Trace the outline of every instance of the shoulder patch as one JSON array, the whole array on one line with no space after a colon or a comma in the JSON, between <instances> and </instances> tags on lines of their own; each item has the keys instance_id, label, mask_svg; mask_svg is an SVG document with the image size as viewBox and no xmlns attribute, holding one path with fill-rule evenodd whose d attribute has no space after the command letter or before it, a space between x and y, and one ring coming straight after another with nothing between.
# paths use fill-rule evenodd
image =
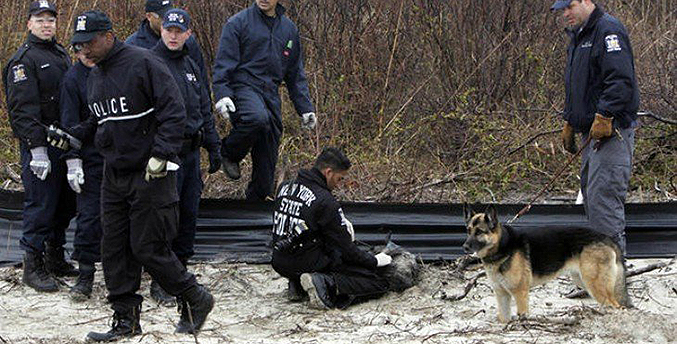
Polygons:
<instances>
[{"instance_id":1,"label":"shoulder patch","mask_svg":"<svg viewBox=\"0 0 677 344\"><path fill-rule=\"evenodd\" d=\"M610 52L621 51L621 48L619 40L617 35L616 34L606 35L605 40L606 48L607 52Z\"/></svg>"},{"instance_id":2,"label":"shoulder patch","mask_svg":"<svg viewBox=\"0 0 677 344\"><path fill-rule=\"evenodd\" d=\"M25 66L22 64L17 64L12 67L13 79L14 84L27 80L26 72L25 70Z\"/></svg>"}]
</instances>

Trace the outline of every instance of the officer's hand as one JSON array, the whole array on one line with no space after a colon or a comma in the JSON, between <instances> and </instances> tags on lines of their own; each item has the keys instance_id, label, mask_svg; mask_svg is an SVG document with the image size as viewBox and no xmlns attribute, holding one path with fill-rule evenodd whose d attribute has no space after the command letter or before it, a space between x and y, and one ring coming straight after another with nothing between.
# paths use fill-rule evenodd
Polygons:
<instances>
[{"instance_id":1,"label":"officer's hand","mask_svg":"<svg viewBox=\"0 0 677 344\"><path fill-rule=\"evenodd\" d=\"M389 265L392 261L392 257L389 255L385 253L381 252L374 256L377 260L377 267L381 267Z\"/></svg>"},{"instance_id":2,"label":"officer's hand","mask_svg":"<svg viewBox=\"0 0 677 344\"><path fill-rule=\"evenodd\" d=\"M562 128L561 137L563 146L566 151L572 154L576 154L578 151L576 143L574 130L572 126L567 122L566 122L563 129Z\"/></svg>"},{"instance_id":3,"label":"officer's hand","mask_svg":"<svg viewBox=\"0 0 677 344\"><path fill-rule=\"evenodd\" d=\"M31 171L41 180L45 180L48 174L51 170L51 163L48 156L47 151L47 147L41 146L30 149L32 158L29 164Z\"/></svg>"},{"instance_id":4,"label":"officer's hand","mask_svg":"<svg viewBox=\"0 0 677 344\"><path fill-rule=\"evenodd\" d=\"M211 174L216 173L221 167L222 163L222 159L220 154L218 150L214 150L216 151L210 151L208 152L209 158L209 166L208 173Z\"/></svg>"},{"instance_id":5,"label":"officer's hand","mask_svg":"<svg viewBox=\"0 0 677 344\"><path fill-rule=\"evenodd\" d=\"M81 185L84 184L84 172L82 166L82 160L77 158L72 159L66 159L67 169L67 180L72 190L77 193L81 193Z\"/></svg>"},{"instance_id":6,"label":"officer's hand","mask_svg":"<svg viewBox=\"0 0 677 344\"><path fill-rule=\"evenodd\" d=\"M146 169L145 178L146 181L150 181L151 178L164 178L167 174L167 160L162 159L154 157L151 157L148 162Z\"/></svg>"},{"instance_id":7,"label":"officer's hand","mask_svg":"<svg viewBox=\"0 0 677 344\"><path fill-rule=\"evenodd\" d=\"M64 132L60 130L54 125L50 125L47 131L47 139L50 145L63 150L68 150L70 147L68 138L64 135L59 134Z\"/></svg>"},{"instance_id":8,"label":"officer's hand","mask_svg":"<svg viewBox=\"0 0 677 344\"><path fill-rule=\"evenodd\" d=\"M313 129L315 126L317 121L316 116L314 112L308 112L310 113L306 113L302 114L302 127L305 129Z\"/></svg>"},{"instance_id":9,"label":"officer's hand","mask_svg":"<svg viewBox=\"0 0 677 344\"><path fill-rule=\"evenodd\" d=\"M224 97L217 102L215 106L217 110L222 116L225 120L229 120L230 117L230 113L234 113L236 110L234 103L230 97Z\"/></svg>"},{"instance_id":10,"label":"officer's hand","mask_svg":"<svg viewBox=\"0 0 677 344\"><path fill-rule=\"evenodd\" d=\"M590 131L590 135L593 139L598 140L608 137L612 135L613 131L612 127L613 117L606 117L598 113L595 115L595 119L593 123Z\"/></svg>"}]
</instances>

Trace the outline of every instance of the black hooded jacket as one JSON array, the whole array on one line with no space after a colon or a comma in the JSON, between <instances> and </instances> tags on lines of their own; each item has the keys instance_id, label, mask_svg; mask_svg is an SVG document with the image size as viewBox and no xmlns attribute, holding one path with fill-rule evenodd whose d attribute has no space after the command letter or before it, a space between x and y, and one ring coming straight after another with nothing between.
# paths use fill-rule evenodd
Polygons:
<instances>
[{"instance_id":1,"label":"black hooded jacket","mask_svg":"<svg viewBox=\"0 0 677 344\"><path fill-rule=\"evenodd\" d=\"M273 219L274 223L272 231L273 243L289 238L296 242L300 241L306 244L293 253L274 252L273 259L294 260L299 261L300 268L307 263L317 263L328 266L339 264L357 265L371 269L376 269L377 261L373 255L360 249L354 243L341 208L329 189L325 177L318 169L314 168L308 170L301 170L296 180L282 185L277 192ZM307 231L300 232L295 228L304 228L296 225L302 222L307 226Z\"/></svg>"}]
</instances>

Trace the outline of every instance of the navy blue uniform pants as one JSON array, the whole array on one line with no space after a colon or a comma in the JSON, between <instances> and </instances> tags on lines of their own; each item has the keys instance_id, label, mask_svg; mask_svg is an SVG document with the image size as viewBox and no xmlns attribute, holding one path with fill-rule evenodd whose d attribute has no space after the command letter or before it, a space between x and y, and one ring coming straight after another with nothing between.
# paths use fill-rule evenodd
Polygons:
<instances>
[{"instance_id":1,"label":"navy blue uniform pants","mask_svg":"<svg viewBox=\"0 0 677 344\"><path fill-rule=\"evenodd\" d=\"M93 161L88 159L83 159L83 169L85 176L85 182L81 187L81 193L77 195L77 215L76 220L77 226L73 242L74 248L71 258L79 262L90 264L100 261L101 251L101 230L100 213L101 209L100 205L101 187L103 171L103 163L98 159Z\"/></svg>"},{"instance_id":2,"label":"navy blue uniform pants","mask_svg":"<svg viewBox=\"0 0 677 344\"><path fill-rule=\"evenodd\" d=\"M265 200L267 196L272 196L274 185L274 174L278 156L279 143L282 133L281 108L279 96L273 93L265 95L247 86L235 87L235 103L237 112L231 115L231 122L233 126L229 134L222 142L222 154L231 161L240 163L251 150L252 164L252 176L246 191L246 199L251 200Z\"/></svg>"},{"instance_id":3,"label":"navy blue uniform pants","mask_svg":"<svg viewBox=\"0 0 677 344\"><path fill-rule=\"evenodd\" d=\"M108 299L113 305L113 309L118 312L126 312L142 303L142 297L136 293L140 285L142 266L170 295L179 295L197 283L195 277L185 269L171 249L170 244L177 232L178 214L178 198L176 182L176 172L169 172L167 177L152 179L148 182L144 179L144 171L125 173L104 167L101 201L102 209L102 260L105 283L109 293Z\"/></svg>"},{"instance_id":4,"label":"navy blue uniform pants","mask_svg":"<svg viewBox=\"0 0 677 344\"><path fill-rule=\"evenodd\" d=\"M51 171L44 181L37 178L31 170L29 164L32 158L30 151L23 143L20 148L22 172L22 181L25 192L23 215L23 235L20 241L21 248L25 251L40 253L45 251L45 241L54 247L62 247L65 243L65 231L68 227L71 220L75 215L75 193L70 189L66 177L66 169L65 162L60 159L62 151L52 147L48 147L48 155L51 162Z\"/></svg>"},{"instance_id":5,"label":"navy blue uniform pants","mask_svg":"<svg viewBox=\"0 0 677 344\"><path fill-rule=\"evenodd\" d=\"M178 233L176 237L172 242L172 249L178 258L185 261L194 255L194 247L197 219L202 189L203 185L200 172L200 158L199 148L179 157L182 161L181 166L177 172L177 190L179 197L179 220Z\"/></svg>"}]
</instances>

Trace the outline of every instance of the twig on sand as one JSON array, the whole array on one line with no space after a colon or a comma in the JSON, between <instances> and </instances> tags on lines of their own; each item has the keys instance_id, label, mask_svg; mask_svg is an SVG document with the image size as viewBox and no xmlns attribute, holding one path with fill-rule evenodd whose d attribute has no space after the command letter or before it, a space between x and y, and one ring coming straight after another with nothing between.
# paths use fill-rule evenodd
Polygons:
<instances>
[{"instance_id":1,"label":"twig on sand","mask_svg":"<svg viewBox=\"0 0 677 344\"><path fill-rule=\"evenodd\" d=\"M486 271L485 273L484 271L479 273L468 282L465 287L463 293L456 295L447 297L445 293L443 292L441 299L445 299L451 301L457 301L462 299L465 298L472 288L474 288L477 283L477 280L482 277L486 276Z\"/></svg>"},{"instance_id":2,"label":"twig on sand","mask_svg":"<svg viewBox=\"0 0 677 344\"><path fill-rule=\"evenodd\" d=\"M91 323L99 321L106 319L110 317L110 315L106 316L105 316L93 319L86 321L73 324L69 325L72 326L77 326Z\"/></svg>"}]
</instances>

